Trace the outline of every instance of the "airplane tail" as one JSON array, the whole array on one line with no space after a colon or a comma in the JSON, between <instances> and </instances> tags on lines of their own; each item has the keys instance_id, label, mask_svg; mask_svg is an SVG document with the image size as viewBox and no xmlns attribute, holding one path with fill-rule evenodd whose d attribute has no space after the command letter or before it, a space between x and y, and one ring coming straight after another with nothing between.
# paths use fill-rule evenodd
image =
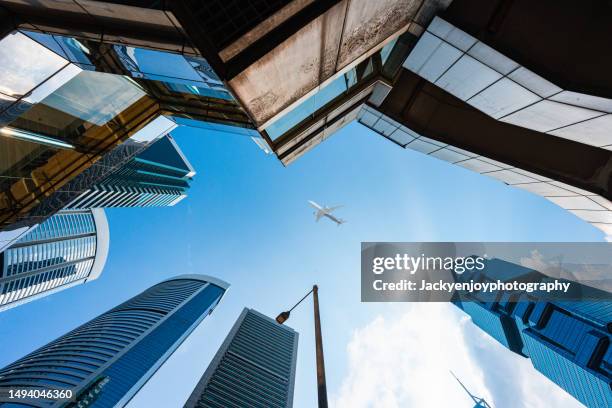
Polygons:
<instances>
[{"instance_id":1,"label":"airplane tail","mask_svg":"<svg viewBox=\"0 0 612 408\"><path fill-rule=\"evenodd\" d=\"M337 226L341 226L339 225L346 223L347 221L342 219L338 219Z\"/></svg>"}]
</instances>

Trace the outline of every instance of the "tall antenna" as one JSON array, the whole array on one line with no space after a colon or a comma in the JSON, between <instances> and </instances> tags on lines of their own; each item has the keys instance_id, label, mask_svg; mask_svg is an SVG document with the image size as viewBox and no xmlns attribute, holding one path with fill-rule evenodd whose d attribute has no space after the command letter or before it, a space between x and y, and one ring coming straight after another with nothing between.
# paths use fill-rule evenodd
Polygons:
<instances>
[{"instance_id":1,"label":"tall antenna","mask_svg":"<svg viewBox=\"0 0 612 408\"><path fill-rule=\"evenodd\" d=\"M469 391L466 387L457 377L451 370L450 372L457 381L470 397L475 403L476 404L473 408L492 408L492 406L485 401L484 398L477 397Z\"/></svg>"}]
</instances>

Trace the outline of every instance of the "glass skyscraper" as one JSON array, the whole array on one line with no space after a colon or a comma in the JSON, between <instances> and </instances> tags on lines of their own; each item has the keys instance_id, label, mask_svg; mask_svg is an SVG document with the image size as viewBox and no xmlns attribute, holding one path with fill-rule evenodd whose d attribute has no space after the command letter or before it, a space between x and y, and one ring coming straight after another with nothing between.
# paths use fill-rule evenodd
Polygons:
<instances>
[{"instance_id":1,"label":"glass skyscraper","mask_svg":"<svg viewBox=\"0 0 612 408\"><path fill-rule=\"evenodd\" d=\"M184 408L237 408L241 407L274 408L288 408L292 406L295 377L298 337L298 333L289 327L279 324L272 319L252 309L245 308L241 314L186 403Z\"/></svg>"},{"instance_id":2,"label":"glass skyscraper","mask_svg":"<svg viewBox=\"0 0 612 408\"><path fill-rule=\"evenodd\" d=\"M109 233L107 219L102 209L88 210L61 211L31 230L10 247L0 254L0 311L5 310L78 284L84 283L97 278L101 273L107 258L109 243Z\"/></svg>"},{"instance_id":3,"label":"glass skyscraper","mask_svg":"<svg viewBox=\"0 0 612 408\"><path fill-rule=\"evenodd\" d=\"M15 401L5 397L0 397L0 407L55 406L67 403L71 406L86 406L100 408L120 407L125 405L205 317L212 312L223 296L229 285L218 279L202 275L181 275L155 285L136 296L108 311L4 368L0 370L0 388L69 389L74 396L72 402L44 399Z\"/></svg>"},{"instance_id":4,"label":"glass skyscraper","mask_svg":"<svg viewBox=\"0 0 612 408\"><path fill-rule=\"evenodd\" d=\"M520 355L529 358L536 369L588 407L605 407L612 406L612 348L610 344L612 340L612 303L608 301L542 301L535 296L522 293L498 292L495 301L479 299L479 295L469 295L456 300L455 304L471 317L475 324L505 347ZM502 280L518 280L534 271L503 261L496 260L487 268L495 273L499 271L503 276ZM489 277L480 276L472 278L479 280L494 280Z\"/></svg>"},{"instance_id":5,"label":"glass skyscraper","mask_svg":"<svg viewBox=\"0 0 612 408\"><path fill-rule=\"evenodd\" d=\"M63 208L82 194L98 189L107 178L154 142L178 126L173 119L179 117L195 121L226 124L237 128L252 127L243 111L204 59L196 55L161 52L132 46L112 45L92 39L87 40L43 32L13 30L0 36L0 193L0 230L11 231L36 224ZM165 187L170 183L166 182L150 188L135 200L151 205L148 194L166 194L155 205L166 205L177 200L176 190ZM0 236L0 241L11 239Z\"/></svg>"},{"instance_id":6,"label":"glass skyscraper","mask_svg":"<svg viewBox=\"0 0 612 408\"><path fill-rule=\"evenodd\" d=\"M167 135L152 144L127 163L95 185L83 192L65 207L67 208L134 207L173 206L187 196L186 192L190 186L190 182L196 172L171 136Z\"/></svg>"}]
</instances>

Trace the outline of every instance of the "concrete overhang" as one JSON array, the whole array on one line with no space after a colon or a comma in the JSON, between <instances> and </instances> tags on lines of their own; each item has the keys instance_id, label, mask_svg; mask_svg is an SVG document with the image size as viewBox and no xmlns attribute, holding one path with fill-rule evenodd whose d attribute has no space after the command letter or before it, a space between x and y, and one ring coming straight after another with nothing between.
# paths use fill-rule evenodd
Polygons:
<instances>
[{"instance_id":1,"label":"concrete overhang","mask_svg":"<svg viewBox=\"0 0 612 408\"><path fill-rule=\"evenodd\" d=\"M339 2L289 37L227 82L260 131L319 88L356 65L381 48L389 41L406 31L417 13L422 2L413 0L382 0L374 2L365 0L345 0Z\"/></svg>"}]
</instances>

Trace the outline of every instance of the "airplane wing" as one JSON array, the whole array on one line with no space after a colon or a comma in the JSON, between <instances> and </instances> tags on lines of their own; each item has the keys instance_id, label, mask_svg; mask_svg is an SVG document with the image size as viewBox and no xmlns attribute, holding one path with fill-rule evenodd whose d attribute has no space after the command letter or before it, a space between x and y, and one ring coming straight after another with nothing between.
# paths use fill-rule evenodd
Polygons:
<instances>
[{"instance_id":1,"label":"airplane wing","mask_svg":"<svg viewBox=\"0 0 612 408\"><path fill-rule=\"evenodd\" d=\"M323 208L315 202L313 201L311 201L309 199L308 203L314 208L318 210L322 210Z\"/></svg>"},{"instance_id":2,"label":"airplane wing","mask_svg":"<svg viewBox=\"0 0 612 408\"><path fill-rule=\"evenodd\" d=\"M320 219L321 218L326 215L326 213L322 211L317 211L315 215L316 217L315 221L318 222Z\"/></svg>"},{"instance_id":3,"label":"airplane wing","mask_svg":"<svg viewBox=\"0 0 612 408\"><path fill-rule=\"evenodd\" d=\"M341 208L344 206L342 205L337 205L339 206L330 207L332 208L327 208L327 211L330 213L336 210L337 209Z\"/></svg>"}]
</instances>

